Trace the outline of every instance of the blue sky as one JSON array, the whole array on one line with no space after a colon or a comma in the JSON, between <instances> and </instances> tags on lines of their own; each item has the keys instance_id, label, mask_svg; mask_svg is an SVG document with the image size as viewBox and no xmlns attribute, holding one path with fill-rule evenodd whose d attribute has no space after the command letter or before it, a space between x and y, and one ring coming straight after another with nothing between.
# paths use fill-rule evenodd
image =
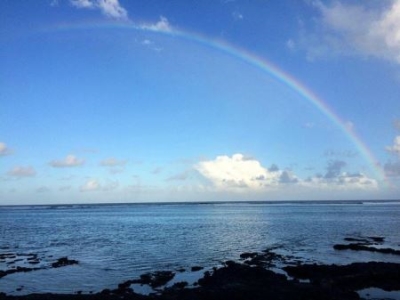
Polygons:
<instances>
[{"instance_id":1,"label":"blue sky","mask_svg":"<svg viewBox=\"0 0 400 300\"><path fill-rule=\"evenodd\" d=\"M58 0L24 1L6 1L0 2L0 204L39 204L64 203L254 200L397 199L400 191L400 1L243 1L239 0L189 1ZM312 99L299 90L308 91L316 96Z\"/></svg>"}]
</instances>

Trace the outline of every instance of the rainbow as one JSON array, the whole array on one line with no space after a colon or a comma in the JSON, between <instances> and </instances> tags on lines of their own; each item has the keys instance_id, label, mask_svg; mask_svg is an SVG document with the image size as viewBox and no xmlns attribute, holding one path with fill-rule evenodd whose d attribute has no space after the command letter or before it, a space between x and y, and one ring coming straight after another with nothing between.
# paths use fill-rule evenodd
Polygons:
<instances>
[{"instance_id":1,"label":"rainbow","mask_svg":"<svg viewBox=\"0 0 400 300\"><path fill-rule=\"evenodd\" d=\"M38 31L43 32L55 32L88 29L117 29L143 31L152 32L179 38L197 43L228 55L235 59L239 60L267 74L295 92L301 97L309 102L318 110L336 125L356 147L360 154L370 166L376 179L387 184L387 179L378 161L366 145L353 129L349 127L345 121L341 119L331 107L318 96L297 79L284 71L266 59L258 56L246 50L223 41L203 36L197 33L171 28L166 19L161 18L159 22L154 24L136 24L132 22L111 22L107 21L84 23L68 23L56 25L50 28L45 28Z\"/></svg>"}]
</instances>

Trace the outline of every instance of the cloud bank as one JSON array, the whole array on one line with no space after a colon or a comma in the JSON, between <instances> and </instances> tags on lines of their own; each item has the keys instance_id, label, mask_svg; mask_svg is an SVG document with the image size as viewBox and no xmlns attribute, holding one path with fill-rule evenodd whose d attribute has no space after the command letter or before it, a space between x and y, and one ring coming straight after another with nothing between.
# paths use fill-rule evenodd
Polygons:
<instances>
[{"instance_id":1,"label":"cloud bank","mask_svg":"<svg viewBox=\"0 0 400 300\"><path fill-rule=\"evenodd\" d=\"M230 157L225 155L221 156L217 156L214 160L205 160L198 163L194 167L211 185L216 190L234 191L243 190L248 191L267 192L271 190L276 191L282 189L284 192L289 183L292 189L297 188L315 190L351 190L356 189L369 190L378 188L378 184L376 180L372 179L361 173L347 173L342 170L347 165L346 162L339 160L329 161L324 175L320 174L302 180L291 171L287 170L280 170L274 163L269 169L262 166L261 163L254 158L247 158L241 154L235 154Z\"/></svg>"}]
</instances>

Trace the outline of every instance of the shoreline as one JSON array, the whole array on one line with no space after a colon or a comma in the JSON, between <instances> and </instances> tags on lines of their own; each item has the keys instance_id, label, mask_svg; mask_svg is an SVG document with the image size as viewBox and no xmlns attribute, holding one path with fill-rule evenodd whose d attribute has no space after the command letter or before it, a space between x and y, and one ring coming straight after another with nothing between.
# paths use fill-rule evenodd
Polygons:
<instances>
[{"instance_id":1,"label":"shoreline","mask_svg":"<svg viewBox=\"0 0 400 300\"><path fill-rule=\"evenodd\" d=\"M400 263L382 262L356 262L345 265L311 264L298 261L293 261L291 257L278 254L272 249L267 249L261 252L250 252L242 253L237 261L225 261L222 267L206 271L200 279L192 286L183 281L168 285L177 273L170 271L157 271L143 274L138 278L131 279L121 283L113 289L105 289L97 293L84 294L78 291L70 294L60 294L42 293L17 296L0 293L0 300L61 300L68 299L79 300L134 299L174 300L199 299L305 299L314 300L318 299L339 300L362 299L357 292L364 289L377 288L386 291L400 291ZM384 241L384 237L356 237L344 239L351 244L347 247L332 247L337 251L377 251L376 246ZM63 257L52 264L52 268L69 266L80 262ZM148 286L155 292L147 295L137 293L137 287ZM286 264L282 269L287 275L272 271L276 264ZM192 271L202 272L202 266L195 266ZM382 252L391 255L395 253L384 248ZM28 270L21 269L20 273ZM3 272L3 276L9 275Z\"/></svg>"}]
</instances>

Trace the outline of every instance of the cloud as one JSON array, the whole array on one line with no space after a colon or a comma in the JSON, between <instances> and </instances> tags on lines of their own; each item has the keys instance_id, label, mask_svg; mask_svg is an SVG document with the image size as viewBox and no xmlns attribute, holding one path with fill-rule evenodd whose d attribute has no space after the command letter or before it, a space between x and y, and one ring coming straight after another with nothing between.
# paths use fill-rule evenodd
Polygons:
<instances>
[{"instance_id":1,"label":"cloud","mask_svg":"<svg viewBox=\"0 0 400 300\"><path fill-rule=\"evenodd\" d=\"M389 177L400 177L400 161L396 162L393 163L391 162L386 163L384 166L385 175Z\"/></svg>"},{"instance_id":2,"label":"cloud","mask_svg":"<svg viewBox=\"0 0 400 300\"><path fill-rule=\"evenodd\" d=\"M84 184L80 187L80 191L84 192L91 191L96 191L100 190L100 183L95 179L91 179L87 180L85 184Z\"/></svg>"},{"instance_id":3,"label":"cloud","mask_svg":"<svg viewBox=\"0 0 400 300\"><path fill-rule=\"evenodd\" d=\"M400 136L396 136L395 138L392 146L387 146L386 149L387 151L396 155L400 157Z\"/></svg>"},{"instance_id":4,"label":"cloud","mask_svg":"<svg viewBox=\"0 0 400 300\"><path fill-rule=\"evenodd\" d=\"M103 184L102 184L96 179L90 179L86 181L86 183L81 186L80 189L81 192L100 191L110 191L116 189L119 185L118 181L110 181L112 180L107 181Z\"/></svg>"},{"instance_id":5,"label":"cloud","mask_svg":"<svg viewBox=\"0 0 400 300\"><path fill-rule=\"evenodd\" d=\"M202 176L210 182L212 187L217 191L238 191L243 190L269 193L273 191L287 194L287 186L291 184L291 192L297 189L310 192L315 191L324 192L338 191L365 190L378 189L378 182L361 173L351 173L343 172L346 162L339 160L333 160L328 162L325 174L319 174L304 180L300 178L290 170L280 170L274 163L269 169L265 168L254 158L246 158L241 154L235 154L231 157L227 156L219 156L213 160L207 160L197 163L194 167Z\"/></svg>"},{"instance_id":6,"label":"cloud","mask_svg":"<svg viewBox=\"0 0 400 300\"><path fill-rule=\"evenodd\" d=\"M125 21L129 20L128 16L128 12L120 4L118 0L70 0L70 3L75 7L82 9L98 9L107 17L120 20L125 20Z\"/></svg>"},{"instance_id":7,"label":"cloud","mask_svg":"<svg viewBox=\"0 0 400 300\"><path fill-rule=\"evenodd\" d=\"M334 177L327 178L323 176L316 176L309 178L301 183L302 186L308 187L313 189L333 190L376 190L378 187L378 182L374 179L367 177L365 174L359 173L352 174L344 172Z\"/></svg>"},{"instance_id":8,"label":"cloud","mask_svg":"<svg viewBox=\"0 0 400 300\"><path fill-rule=\"evenodd\" d=\"M1 142L0 143L0 156L4 156L8 155L12 153L11 149L9 149L7 145L5 143Z\"/></svg>"},{"instance_id":9,"label":"cloud","mask_svg":"<svg viewBox=\"0 0 400 300\"><path fill-rule=\"evenodd\" d=\"M127 162L126 160L120 160L113 158L109 158L105 159L100 162L100 166L108 167L125 166Z\"/></svg>"},{"instance_id":10,"label":"cloud","mask_svg":"<svg viewBox=\"0 0 400 300\"><path fill-rule=\"evenodd\" d=\"M36 172L34 168L30 166L25 167L23 166L17 166L10 170L9 170L7 174L10 176L22 178L23 177L32 177L36 175Z\"/></svg>"},{"instance_id":11,"label":"cloud","mask_svg":"<svg viewBox=\"0 0 400 300\"><path fill-rule=\"evenodd\" d=\"M172 32L173 30L167 18L162 16L161 16L159 21L157 23L149 24L143 24L139 26L140 29L157 32Z\"/></svg>"},{"instance_id":12,"label":"cloud","mask_svg":"<svg viewBox=\"0 0 400 300\"><path fill-rule=\"evenodd\" d=\"M57 168L74 167L83 165L85 161L82 159L80 159L73 155L67 155L64 159L58 160L54 160L49 163L51 166Z\"/></svg>"},{"instance_id":13,"label":"cloud","mask_svg":"<svg viewBox=\"0 0 400 300\"><path fill-rule=\"evenodd\" d=\"M245 157L241 154L235 154L231 157L227 156L219 156L214 160L202 161L195 165L195 169L204 177L210 181L215 187L220 189L239 188L244 188L259 189L269 185L273 185L279 183L280 173L275 171L271 172L261 166L260 162L254 159Z\"/></svg>"},{"instance_id":14,"label":"cloud","mask_svg":"<svg viewBox=\"0 0 400 300\"><path fill-rule=\"evenodd\" d=\"M232 14L233 19L237 21L243 20L244 17L243 16L240 12L236 11L235 10Z\"/></svg>"},{"instance_id":15,"label":"cloud","mask_svg":"<svg viewBox=\"0 0 400 300\"><path fill-rule=\"evenodd\" d=\"M319 11L322 16L318 19L314 33L305 33L302 43L308 47L309 57L314 57L331 53L342 54L354 54L366 56L370 56L400 63L400 0L393 0L389 1L380 1L378 6L367 6L364 2L360 2L356 5L341 1L335 1L330 4L326 4L321 1L313 1L312 3Z\"/></svg>"}]
</instances>

